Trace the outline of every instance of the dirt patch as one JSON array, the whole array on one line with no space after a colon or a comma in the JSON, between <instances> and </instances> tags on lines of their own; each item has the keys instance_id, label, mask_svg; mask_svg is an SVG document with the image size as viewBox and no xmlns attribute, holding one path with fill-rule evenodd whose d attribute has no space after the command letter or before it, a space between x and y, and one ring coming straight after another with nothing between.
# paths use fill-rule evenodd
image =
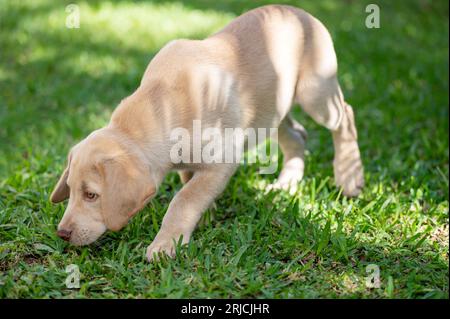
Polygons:
<instances>
[{"instance_id":1,"label":"dirt patch","mask_svg":"<svg viewBox=\"0 0 450 319\"><path fill-rule=\"evenodd\" d=\"M39 257L36 256L31 254L29 254L22 257L22 260L29 265L39 264L41 263Z\"/></svg>"},{"instance_id":2,"label":"dirt patch","mask_svg":"<svg viewBox=\"0 0 450 319\"><path fill-rule=\"evenodd\" d=\"M433 232L431 235L431 240L437 242L442 246L447 247L449 247L449 225L445 225L443 226L442 226L433 231Z\"/></svg>"},{"instance_id":3,"label":"dirt patch","mask_svg":"<svg viewBox=\"0 0 450 319\"><path fill-rule=\"evenodd\" d=\"M9 270L17 266L21 260L22 261L24 262L28 265L44 264L43 260L38 256L31 254L27 254L25 255L18 255L14 257L14 259L0 261L0 271L4 272Z\"/></svg>"}]
</instances>

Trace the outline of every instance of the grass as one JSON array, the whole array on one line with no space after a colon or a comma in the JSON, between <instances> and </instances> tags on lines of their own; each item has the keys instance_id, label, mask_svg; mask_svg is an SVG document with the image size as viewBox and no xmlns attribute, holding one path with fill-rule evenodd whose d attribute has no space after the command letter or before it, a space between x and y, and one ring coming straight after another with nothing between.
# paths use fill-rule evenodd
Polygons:
<instances>
[{"instance_id":1,"label":"grass","mask_svg":"<svg viewBox=\"0 0 450 319\"><path fill-rule=\"evenodd\" d=\"M189 246L180 250L177 259L148 264L145 259L145 248L151 243L171 199L181 185L175 173L168 176L157 197L122 232L106 234L98 244L75 249L56 237L55 228L65 209L63 204L54 206L49 203L49 195L63 167L68 149L91 131L105 124L117 103L135 89L148 62L165 43L174 38L202 38L219 29L240 13L269 1L206 0L134 2L77 1L81 11L81 29L65 29L65 1L38 0L14 1L0 0L0 298L166 298L170 297L313 298L449 298L448 157L448 1L377 1L381 11L381 29L368 29L364 26L366 1L298 1L301 6L322 20L332 32L340 63L340 79L347 99L355 108L367 188L357 199L343 199L333 184L331 161L333 156L330 134L296 109L295 116L309 131L306 173L297 195L263 194L261 187L276 177L257 175L257 166L242 166L215 205L205 214L213 220L200 226ZM67 289L65 268L70 264L78 264L81 274L81 289ZM370 263L380 267L381 287L366 288L367 267ZM297 1L284 1L295 5Z\"/></svg>"}]
</instances>

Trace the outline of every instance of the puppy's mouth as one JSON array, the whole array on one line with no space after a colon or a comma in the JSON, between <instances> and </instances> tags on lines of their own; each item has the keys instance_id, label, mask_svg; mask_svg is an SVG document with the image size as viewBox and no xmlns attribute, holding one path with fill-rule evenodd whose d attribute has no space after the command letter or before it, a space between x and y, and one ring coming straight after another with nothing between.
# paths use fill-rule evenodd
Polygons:
<instances>
[{"instance_id":1,"label":"puppy's mouth","mask_svg":"<svg viewBox=\"0 0 450 319\"><path fill-rule=\"evenodd\" d=\"M89 245L95 242L105 233L106 229L106 228L102 231L101 232L97 231L93 231L85 228L84 229L80 229L80 230L73 233L69 241L69 243L75 246L84 246Z\"/></svg>"}]
</instances>

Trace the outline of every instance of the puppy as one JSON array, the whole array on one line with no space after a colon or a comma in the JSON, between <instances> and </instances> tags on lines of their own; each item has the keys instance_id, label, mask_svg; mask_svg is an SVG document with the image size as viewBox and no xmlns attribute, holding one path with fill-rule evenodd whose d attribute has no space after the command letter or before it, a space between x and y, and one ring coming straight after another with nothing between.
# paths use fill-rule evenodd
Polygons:
<instances>
[{"instance_id":1,"label":"puppy","mask_svg":"<svg viewBox=\"0 0 450 319\"><path fill-rule=\"evenodd\" d=\"M69 151L67 166L51 195L51 202L57 203L69 198L67 208L57 230L58 236L76 245L85 245L93 242L107 230L118 231L153 198L168 171L177 170L184 185L172 200L164 217L160 230L147 250L147 256L150 261L161 252L173 257L176 242L187 243L203 212L224 189L239 163L173 162L170 155L176 141L171 138L172 129L181 127L193 134L193 121L200 121L203 127L215 128L223 132L225 128L278 128L278 141L284 156L283 170L271 189L293 189L303 177L306 131L289 114L292 105L298 103L316 122L331 130L335 150L334 167L335 182L347 196L358 196L363 186L363 172L352 108L344 100L337 78L337 61L331 37L323 24L306 12L290 6L271 5L255 9L237 18L222 30L204 40L178 40L168 43L150 62L136 91L122 101L113 113L110 123L105 127L93 132ZM195 139L181 151L191 156Z\"/></svg>"}]
</instances>

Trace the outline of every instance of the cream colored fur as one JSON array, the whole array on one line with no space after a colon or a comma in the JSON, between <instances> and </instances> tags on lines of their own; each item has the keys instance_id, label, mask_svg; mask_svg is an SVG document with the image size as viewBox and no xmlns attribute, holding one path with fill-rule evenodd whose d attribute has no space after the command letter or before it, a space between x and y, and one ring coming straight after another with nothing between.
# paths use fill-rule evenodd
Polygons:
<instances>
[{"instance_id":1,"label":"cream colored fur","mask_svg":"<svg viewBox=\"0 0 450 319\"><path fill-rule=\"evenodd\" d=\"M70 243L81 245L93 242L107 229L118 230L153 197L166 174L172 170L178 170L185 185L174 197L162 222L160 230L147 250L147 256L150 261L158 251L174 256L174 242L180 239L187 244L203 212L224 189L238 164L173 164L169 157L171 146L170 133L173 128L184 127L191 131L193 120L202 120L202 127L265 128L279 127L279 141L284 157L284 167L277 181L270 188L293 189L303 177L306 130L289 116L289 111L296 102L318 123L331 130L335 149L334 172L337 185L342 187L345 195L352 196L358 195L363 185L363 174L352 108L345 102L337 80L337 61L331 38L325 27L316 19L307 13L294 7L273 5L255 9L237 18L219 32L204 40L177 40L165 45L149 64L137 90L119 104L107 126L94 132L71 150L67 167L51 196L52 202L59 202L69 197L67 209L58 227L60 232L70 233ZM94 199L89 199L90 194L98 194Z\"/></svg>"}]
</instances>

